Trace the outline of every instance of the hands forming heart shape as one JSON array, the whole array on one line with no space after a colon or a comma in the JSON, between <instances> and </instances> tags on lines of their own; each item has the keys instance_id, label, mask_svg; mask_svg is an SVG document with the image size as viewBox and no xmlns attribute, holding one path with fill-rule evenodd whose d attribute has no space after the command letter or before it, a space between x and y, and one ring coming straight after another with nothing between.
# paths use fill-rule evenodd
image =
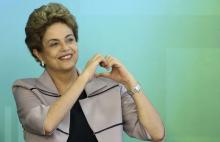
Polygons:
<instances>
[{"instance_id":1,"label":"hands forming heart shape","mask_svg":"<svg viewBox=\"0 0 220 142\"><path fill-rule=\"evenodd\" d=\"M97 77L104 77L109 78L115 81L124 85L125 85L126 89L131 88L137 84L137 83L133 77L128 71L122 63L117 59L111 56L105 56L105 57L99 54L97 54L94 56L88 61L84 70L83 73L86 74L89 80L95 75ZM99 65L107 70L107 72L100 73L98 74L96 73L96 69ZM109 72L110 68L112 70Z\"/></svg>"}]
</instances>

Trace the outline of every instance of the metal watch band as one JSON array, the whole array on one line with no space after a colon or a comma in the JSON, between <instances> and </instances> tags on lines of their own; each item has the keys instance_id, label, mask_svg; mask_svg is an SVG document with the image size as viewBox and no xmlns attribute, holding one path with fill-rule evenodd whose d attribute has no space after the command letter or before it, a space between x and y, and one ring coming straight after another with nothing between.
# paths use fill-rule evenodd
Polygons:
<instances>
[{"instance_id":1,"label":"metal watch band","mask_svg":"<svg viewBox=\"0 0 220 142\"><path fill-rule=\"evenodd\" d=\"M129 93L127 94L133 95L137 93L141 92L141 88L140 84L137 84L135 87L130 90L126 91Z\"/></svg>"}]
</instances>

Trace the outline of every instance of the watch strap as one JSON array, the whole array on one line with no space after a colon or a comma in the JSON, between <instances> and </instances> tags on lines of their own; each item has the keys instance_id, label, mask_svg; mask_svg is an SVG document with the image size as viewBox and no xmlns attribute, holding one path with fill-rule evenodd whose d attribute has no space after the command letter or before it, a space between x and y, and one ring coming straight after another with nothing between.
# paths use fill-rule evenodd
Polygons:
<instances>
[{"instance_id":1,"label":"watch strap","mask_svg":"<svg viewBox=\"0 0 220 142\"><path fill-rule=\"evenodd\" d=\"M131 89L127 91L128 94L133 95L142 91L142 89L139 83L136 85Z\"/></svg>"}]
</instances>

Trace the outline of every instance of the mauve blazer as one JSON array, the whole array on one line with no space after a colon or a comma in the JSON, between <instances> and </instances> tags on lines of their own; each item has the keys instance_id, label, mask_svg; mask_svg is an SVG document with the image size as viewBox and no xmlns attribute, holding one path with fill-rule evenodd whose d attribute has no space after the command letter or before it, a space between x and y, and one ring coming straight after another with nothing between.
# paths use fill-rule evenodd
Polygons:
<instances>
[{"instance_id":1,"label":"mauve blazer","mask_svg":"<svg viewBox=\"0 0 220 142\"><path fill-rule=\"evenodd\" d=\"M138 120L136 107L132 98L126 91L125 87L117 83L112 80L105 78L95 78L89 81L85 87L87 98L83 99L79 101L86 118L90 126L96 137L99 142L123 142L123 129L129 136L144 140L149 140L150 138L149 134L144 130L144 128ZM53 102L57 100L60 96L55 85L52 80L47 71L43 71L45 72L38 78L33 78L23 79L15 81L12 88L17 107L17 111L19 119L24 131L24 138L26 142L66 142L69 136L70 112L66 116L54 131L50 134L46 135L43 127L44 121L50 106Z\"/></svg>"}]
</instances>

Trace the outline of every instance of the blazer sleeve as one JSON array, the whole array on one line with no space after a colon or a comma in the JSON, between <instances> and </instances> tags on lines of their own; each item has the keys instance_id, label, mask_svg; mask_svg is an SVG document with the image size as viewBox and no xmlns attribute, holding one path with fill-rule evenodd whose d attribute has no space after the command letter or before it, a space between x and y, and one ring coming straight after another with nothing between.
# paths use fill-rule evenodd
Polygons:
<instances>
[{"instance_id":1,"label":"blazer sleeve","mask_svg":"<svg viewBox=\"0 0 220 142\"><path fill-rule=\"evenodd\" d=\"M16 103L18 116L24 130L40 135L45 135L44 125L44 121L46 117L47 113L50 107L43 104L42 104L35 94L30 90L29 89L17 86L12 88L13 92Z\"/></svg>"},{"instance_id":2,"label":"blazer sleeve","mask_svg":"<svg viewBox=\"0 0 220 142\"><path fill-rule=\"evenodd\" d=\"M144 129L143 125L139 121L136 107L135 103L133 99L127 92L126 88L122 85L120 85L121 89L122 104L122 108L123 126L123 130L131 137L133 137L142 140L151 140L151 138L148 132Z\"/></svg>"}]
</instances>

